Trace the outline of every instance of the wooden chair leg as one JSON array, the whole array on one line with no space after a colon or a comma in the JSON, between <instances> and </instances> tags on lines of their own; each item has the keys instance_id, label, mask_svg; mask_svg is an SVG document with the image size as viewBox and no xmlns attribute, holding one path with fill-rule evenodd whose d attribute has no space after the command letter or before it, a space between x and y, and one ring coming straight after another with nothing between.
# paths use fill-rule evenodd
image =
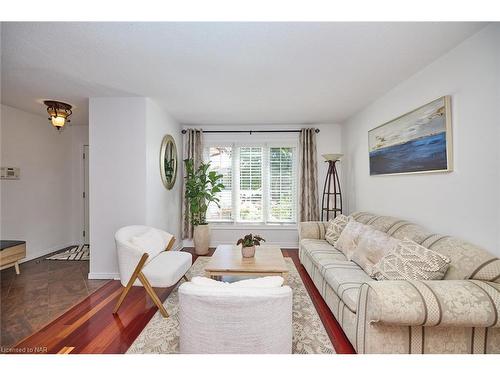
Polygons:
<instances>
[{"instance_id":1,"label":"wooden chair leg","mask_svg":"<svg viewBox=\"0 0 500 375\"><path fill-rule=\"evenodd\" d=\"M142 272L139 272L138 277L141 282L143 285L146 291L149 295L160 311L162 315L165 319L169 317L169 315L164 306L162 302L159 298L155 292L153 288L145 276Z\"/></svg>"},{"instance_id":2,"label":"wooden chair leg","mask_svg":"<svg viewBox=\"0 0 500 375\"><path fill-rule=\"evenodd\" d=\"M20 270L18 261L16 261L15 264L15 270L17 275L21 274L20 273Z\"/></svg>"},{"instance_id":3,"label":"wooden chair leg","mask_svg":"<svg viewBox=\"0 0 500 375\"><path fill-rule=\"evenodd\" d=\"M146 252L141 258L134 271L131 277L119 298L115 307L112 314L116 314L121 305L132 286L134 282L137 278L143 267L149 255Z\"/></svg>"}]
</instances>

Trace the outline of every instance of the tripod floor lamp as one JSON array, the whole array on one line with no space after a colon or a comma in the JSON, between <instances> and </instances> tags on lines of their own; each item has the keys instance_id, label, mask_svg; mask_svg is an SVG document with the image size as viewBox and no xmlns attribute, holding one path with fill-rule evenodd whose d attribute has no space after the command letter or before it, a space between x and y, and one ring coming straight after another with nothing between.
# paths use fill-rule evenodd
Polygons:
<instances>
[{"instance_id":1,"label":"tripod floor lamp","mask_svg":"<svg viewBox=\"0 0 500 375\"><path fill-rule=\"evenodd\" d=\"M337 163L344 154L323 154L324 159L328 164L328 169L324 185L322 200L321 221L327 221L334 218L342 213L342 199L340 183L336 165Z\"/></svg>"}]
</instances>

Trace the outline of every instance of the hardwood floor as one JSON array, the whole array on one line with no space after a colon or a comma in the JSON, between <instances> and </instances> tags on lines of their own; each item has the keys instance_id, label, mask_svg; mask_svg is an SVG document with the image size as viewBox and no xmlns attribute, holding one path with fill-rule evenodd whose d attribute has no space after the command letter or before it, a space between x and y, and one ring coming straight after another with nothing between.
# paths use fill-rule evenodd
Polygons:
<instances>
[{"instance_id":1,"label":"hardwood floor","mask_svg":"<svg viewBox=\"0 0 500 375\"><path fill-rule=\"evenodd\" d=\"M12 352L25 352L33 348L42 353L50 353L67 352L71 354L82 353L124 353L136 338L158 309L147 295L142 287L133 287L123 304L118 315L113 315L112 310L122 288L119 281L110 281L94 293L40 330L17 344ZM298 270L337 353L342 354L355 353L344 333L320 295L304 268L300 265L297 250L290 250L282 249L284 256L292 258ZM174 288L155 288L160 298L164 301ZM184 249L192 253L192 249ZM198 258L194 255L193 262Z\"/></svg>"}]
</instances>

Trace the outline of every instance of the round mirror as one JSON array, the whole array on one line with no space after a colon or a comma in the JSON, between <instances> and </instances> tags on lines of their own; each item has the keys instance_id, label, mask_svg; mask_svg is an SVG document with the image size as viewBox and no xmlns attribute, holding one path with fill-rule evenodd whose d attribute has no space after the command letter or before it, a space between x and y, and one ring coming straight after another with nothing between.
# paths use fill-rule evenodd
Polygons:
<instances>
[{"instance_id":1,"label":"round mirror","mask_svg":"<svg viewBox=\"0 0 500 375\"><path fill-rule=\"evenodd\" d=\"M160 172L162 181L166 189L170 190L174 186L176 178L177 170L177 151L175 142L174 138L170 135L165 135L162 141L160 152Z\"/></svg>"}]
</instances>

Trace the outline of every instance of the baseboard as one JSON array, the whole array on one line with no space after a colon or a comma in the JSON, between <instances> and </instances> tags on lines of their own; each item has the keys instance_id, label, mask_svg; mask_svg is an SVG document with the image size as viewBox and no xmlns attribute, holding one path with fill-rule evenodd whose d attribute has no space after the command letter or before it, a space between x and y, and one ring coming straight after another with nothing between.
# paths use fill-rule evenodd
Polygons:
<instances>
[{"instance_id":1,"label":"baseboard","mask_svg":"<svg viewBox=\"0 0 500 375\"><path fill-rule=\"evenodd\" d=\"M33 260L40 258L42 258L50 254L55 253L61 250L71 246L74 246L76 244L73 242L65 244L56 246L50 249L44 250L36 254L27 255L26 257L19 261L20 264ZM27 247L27 253L29 250L27 245ZM58 250L54 250L54 248L56 249Z\"/></svg>"},{"instance_id":2,"label":"baseboard","mask_svg":"<svg viewBox=\"0 0 500 375\"><path fill-rule=\"evenodd\" d=\"M111 279L115 280L119 280L119 273L108 273L104 272L104 273L93 272L89 272L88 275L88 279L97 279L101 280L103 279L107 280Z\"/></svg>"}]
</instances>

